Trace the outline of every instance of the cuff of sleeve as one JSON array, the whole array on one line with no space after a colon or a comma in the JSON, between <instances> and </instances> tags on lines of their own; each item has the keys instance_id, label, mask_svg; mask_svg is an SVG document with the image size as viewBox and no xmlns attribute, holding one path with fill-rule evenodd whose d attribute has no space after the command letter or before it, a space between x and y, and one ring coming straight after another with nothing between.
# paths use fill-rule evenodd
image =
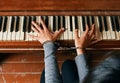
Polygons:
<instances>
[{"instance_id":1,"label":"cuff of sleeve","mask_svg":"<svg viewBox=\"0 0 120 83\"><path fill-rule=\"evenodd\" d=\"M54 49L55 47L55 49L59 48L59 44L51 41L48 42L44 44L43 43L43 48L46 49L46 48L49 49Z\"/></svg>"},{"instance_id":2,"label":"cuff of sleeve","mask_svg":"<svg viewBox=\"0 0 120 83\"><path fill-rule=\"evenodd\" d=\"M81 61L79 60L85 61L85 57L84 54L81 54L75 57L75 61Z\"/></svg>"}]
</instances>

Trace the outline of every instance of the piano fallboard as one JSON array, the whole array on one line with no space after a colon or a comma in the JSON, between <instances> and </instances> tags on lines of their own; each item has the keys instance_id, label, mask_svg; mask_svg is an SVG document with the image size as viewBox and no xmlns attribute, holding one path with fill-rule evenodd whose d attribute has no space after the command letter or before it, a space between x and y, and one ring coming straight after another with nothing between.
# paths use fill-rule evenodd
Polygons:
<instances>
[{"instance_id":1,"label":"piano fallboard","mask_svg":"<svg viewBox=\"0 0 120 83\"><path fill-rule=\"evenodd\" d=\"M27 53L32 52L36 52L43 51L43 48L41 44L37 41L31 41L33 42L29 41L0 41L0 52L3 53L7 53L5 52L10 53L16 53L29 52ZM103 50L113 50L111 51L116 50L120 50L120 40L115 41L113 40L102 40L97 43L88 47L88 48L85 49L88 50L95 50L97 51L100 50L98 51ZM74 40L69 40L63 41L65 40L58 40L60 41L55 41L59 43L60 47L58 50L62 51L63 50L76 50L74 49L70 49L71 47L75 47L74 44Z\"/></svg>"},{"instance_id":2,"label":"piano fallboard","mask_svg":"<svg viewBox=\"0 0 120 83\"><path fill-rule=\"evenodd\" d=\"M120 5L119 7L120 1L118 0L108 0L110 1L106 0L60 0L62 1L56 0L5 0L0 2L0 15L14 15L12 16L17 15L120 15Z\"/></svg>"}]
</instances>

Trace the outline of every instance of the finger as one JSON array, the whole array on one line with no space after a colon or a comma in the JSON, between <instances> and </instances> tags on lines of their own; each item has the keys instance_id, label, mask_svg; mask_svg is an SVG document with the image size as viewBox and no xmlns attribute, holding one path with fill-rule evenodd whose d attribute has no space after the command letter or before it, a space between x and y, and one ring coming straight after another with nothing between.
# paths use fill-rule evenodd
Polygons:
<instances>
[{"instance_id":1,"label":"finger","mask_svg":"<svg viewBox=\"0 0 120 83\"><path fill-rule=\"evenodd\" d=\"M96 44L97 43L101 41L101 40L96 39L96 40L91 42L90 45Z\"/></svg>"},{"instance_id":2,"label":"finger","mask_svg":"<svg viewBox=\"0 0 120 83\"><path fill-rule=\"evenodd\" d=\"M78 33L78 29L76 29L74 34L76 35L74 35L75 39L78 39L79 38Z\"/></svg>"},{"instance_id":3,"label":"finger","mask_svg":"<svg viewBox=\"0 0 120 83\"><path fill-rule=\"evenodd\" d=\"M54 34L56 38L64 32L64 28L62 28L58 31L57 32L56 30Z\"/></svg>"},{"instance_id":4,"label":"finger","mask_svg":"<svg viewBox=\"0 0 120 83\"><path fill-rule=\"evenodd\" d=\"M95 35L91 35L93 36L90 38L90 42L91 41L95 39L97 39Z\"/></svg>"},{"instance_id":5,"label":"finger","mask_svg":"<svg viewBox=\"0 0 120 83\"><path fill-rule=\"evenodd\" d=\"M30 38L38 40L38 36L30 35L27 36L30 37Z\"/></svg>"},{"instance_id":6,"label":"finger","mask_svg":"<svg viewBox=\"0 0 120 83\"><path fill-rule=\"evenodd\" d=\"M32 30L38 34L39 32L36 28L35 29L33 25L31 25Z\"/></svg>"},{"instance_id":7,"label":"finger","mask_svg":"<svg viewBox=\"0 0 120 83\"><path fill-rule=\"evenodd\" d=\"M93 23L92 28L90 34L91 35L93 35L95 31L95 28Z\"/></svg>"},{"instance_id":8,"label":"finger","mask_svg":"<svg viewBox=\"0 0 120 83\"><path fill-rule=\"evenodd\" d=\"M84 36L86 36L88 34L89 28L87 24L86 26L86 32L85 30Z\"/></svg>"},{"instance_id":9,"label":"finger","mask_svg":"<svg viewBox=\"0 0 120 83\"><path fill-rule=\"evenodd\" d=\"M40 20L41 25L42 24L44 30L47 30L47 27L45 23L41 18Z\"/></svg>"},{"instance_id":10,"label":"finger","mask_svg":"<svg viewBox=\"0 0 120 83\"><path fill-rule=\"evenodd\" d=\"M32 25L36 26L35 27L39 32L42 31L42 30L38 24L33 21L32 20Z\"/></svg>"}]
</instances>

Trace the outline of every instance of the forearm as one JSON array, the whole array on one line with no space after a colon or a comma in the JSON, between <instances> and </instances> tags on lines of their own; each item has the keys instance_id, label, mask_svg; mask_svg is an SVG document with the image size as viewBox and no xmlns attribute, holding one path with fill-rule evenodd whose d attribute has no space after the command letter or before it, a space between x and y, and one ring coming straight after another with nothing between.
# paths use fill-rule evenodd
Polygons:
<instances>
[{"instance_id":1,"label":"forearm","mask_svg":"<svg viewBox=\"0 0 120 83\"><path fill-rule=\"evenodd\" d=\"M79 78L79 82L82 83L83 83L83 81L85 78L88 72L88 68L86 62L84 55L85 54L79 54L79 55L75 57L75 60L78 71Z\"/></svg>"},{"instance_id":2,"label":"forearm","mask_svg":"<svg viewBox=\"0 0 120 83\"><path fill-rule=\"evenodd\" d=\"M49 42L45 44L44 43L44 47L43 45L45 54L44 60L45 64L45 83L61 83L61 79L58 66L57 61L55 54L56 49L57 49L54 43L53 42Z\"/></svg>"}]
</instances>

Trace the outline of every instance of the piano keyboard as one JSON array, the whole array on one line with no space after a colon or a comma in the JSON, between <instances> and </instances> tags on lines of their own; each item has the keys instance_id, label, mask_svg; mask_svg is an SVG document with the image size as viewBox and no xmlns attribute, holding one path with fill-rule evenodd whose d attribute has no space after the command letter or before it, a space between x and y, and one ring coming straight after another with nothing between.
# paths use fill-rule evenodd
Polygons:
<instances>
[{"instance_id":1,"label":"piano keyboard","mask_svg":"<svg viewBox=\"0 0 120 83\"><path fill-rule=\"evenodd\" d=\"M39 23L41 17L45 22L47 26L50 30L54 32L54 31L58 30L62 27L66 28L65 29L65 31L58 40L73 40L74 38L74 31L75 29L79 29L79 34L80 36L84 33L85 29L85 25L88 24L88 26L92 26L90 25L95 24L95 33L97 37L98 38L104 40L120 40L120 16L0 16L0 41L36 41L31 38L28 37L29 34L34 35L38 35L32 31L31 28L31 21L35 21L35 22Z\"/></svg>"}]
</instances>

